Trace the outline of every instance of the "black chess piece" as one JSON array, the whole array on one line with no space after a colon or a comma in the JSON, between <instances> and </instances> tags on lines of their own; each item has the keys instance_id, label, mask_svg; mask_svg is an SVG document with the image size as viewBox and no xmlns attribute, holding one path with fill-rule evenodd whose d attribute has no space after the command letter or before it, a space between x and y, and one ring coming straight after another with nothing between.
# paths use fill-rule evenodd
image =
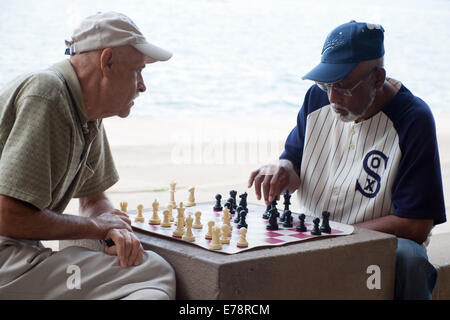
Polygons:
<instances>
[{"instance_id":1,"label":"black chess piece","mask_svg":"<svg viewBox=\"0 0 450 320\"><path fill-rule=\"evenodd\" d=\"M241 198L241 199L239 203L239 206L243 208L248 214L247 203L247 198L248 194L246 192L238 196Z\"/></svg>"},{"instance_id":2,"label":"black chess piece","mask_svg":"<svg viewBox=\"0 0 450 320\"><path fill-rule=\"evenodd\" d=\"M291 204L290 201L291 196L288 190L287 189L283 196L284 198L284 203L283 203L285 206L284 211L288 211L290 209L289 206Z\"/></svg>"},{"instance_id":3,"label":"black chess piece","mask_svg":"<svg viewBox=\"0 0 450 320\"><path fill-rule=\"evenodd\" d=\"M288 211L284 211L285 217L285 222L283 223L283 227L285 227L289 228L293 227L293 221L292 214L290 210L286 210Z\"/></svg>"},{"instance_id":4,"label":"black chess piece","mask_svg":"<svg viewBox=\"0 0 450 320\"><path fill-rule=\"evenodd\" d=\"M231 216L232 215L236 214L235 213L234 201L233 198L230 197L227 201L227 203L230 203L230 206L228 207L230 211Z\"/></svg>"},{"instance_id":5,"label":"black chess piece","mask_svg":"<svg viewBox=\"0 0 450 320\"><path fill-rule=\"evenodd\" d=\"M270 203L266 208L265 212L264 212L262 217L265 219L269 219L270 215L270 213L269 212L272 206Z\"/></svg>"},{"instance_id":6,"label":"black chess piece","mask_svg":"<svg viewBox=\"0 0 450 320\"><path fill-rule=\"evenodd\" d=\"M237 207L237 199L236 201L237 191L235 190L231 190L229 193L231 198L233 199L233 207L236 211Z\"/></svg>"},{"instance_id":7,"label":"black chess piece","mask_svg":"<svg viewBox=\"0 0 450 320\"><path fill-rule=\"evenodd\" d=\"M331 233L331 228L329 224L329 222L330 212L326 211L323 211L322 214L322 223L320 227L320 231L326 233Z\"/></svg>"},{"instance_id":8,"label":"black chess piece","mask_svg":"<svg viewBox=\"0 0 450 320\"><path fill-rule=\"evenodd\" d=\"M299 223L296 228L297 232L298 231L304 232L308 230L307 229L305 225L305 216L306 218L305 214L300 214L299 217Z\"/></svg>"},{"instance_id":9,"label":"black chess piece","mask_svg":"<svg viewBox=\"0 0 450 320\"><path fill-rule=\"evenodd\" d=\"M245 210L241 210L239 214L240 216L240 220L237 226L238 228L239 229L243 227L247 228L248 230L248 224L246 222L246 218L247 212Z\"/></svg>"},{"instance_id":10,"label":"black chess piece","mask_svg":"<svg viewBox=\"0 0 450 320\"><path fill-rule=\"evenodd\" d=\"M224 207L228 208L228 209L231 214L231 209L229 208L232 208L232 204L228 201L224 204Z\"/></svg>"},{"instance_id":11,"label":"black chess piece","mask_svg":"<svg viewBox=\"0 0 450 320\"><path fill-rule=\"evenodd\" d=\"M218 193L215 197L216 201L215 206L213 208L214 211L222 211L223 207L221 205L221 200L222 196L219 194Z\"/></svg>"},{"instance_id":12,"label":"black chess piece","mask_svg":"<svg viewBox=\"0 0 450 320\"><path fill-rule=\"evenodd\" d=\"M279 228L277 218L279 217L279 213L276 207L272 207L270 210L270 215L268 223L266 227L266 229L273 230L278 230Z\"/></svg>"},{"instance_id":13,"label":"black chess piece","mask_svg":"<svg viewBox=\"0 0 450 320\"><path fill-rule=\"evenodd\" d=\"M311 229L311 235L321 235L321 232L319 227L320 221L320 219L319 218L315 218L313 221L314 226L313 229L312 231Z\"/></svg>"},{"instance_id":14,"label":"black chess piece","mask_svg":"<svg viewBox=\"0 0 450 320\"><path fill-rule=\"evenodd\" d=\"M241 211L246 211L244 210L243 210L242 206L239 206L236 210L237 214L234 220L232 220L236 223L238 223L240 220L240 215Z\"/></svg>"},{"instance_id":15,"label":"black chess piece","mask_svg":"<svg viewBox=\"0 0 450 320\"><path fill-rule=\"evenodd\" d=\"M289 210L290 200L291 195L290 195L288 190L286 190L286 191L283 195L284 199L284 203L283 204L285 205L284 210L280 218L281 223L286 221L286 214Z\"/></svg>"}]
</instances>

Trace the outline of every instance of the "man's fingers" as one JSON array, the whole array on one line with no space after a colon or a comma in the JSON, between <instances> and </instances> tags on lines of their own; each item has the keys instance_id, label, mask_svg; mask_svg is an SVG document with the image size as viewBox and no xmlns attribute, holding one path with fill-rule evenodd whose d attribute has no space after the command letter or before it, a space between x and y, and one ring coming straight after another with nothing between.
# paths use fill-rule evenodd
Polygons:
<instances>
[{"instance_id":1,"label":"man's fingers","mask_svg":"<svg viewBox=\"0 0 450 320\"><path fill-rule=\"evenodd\" d=\"M250 176L249 179L248 184L248 188L252 188L251 187L255 178L258 174L259 173L259 169L254 171L253 171Z\"/></svg>"},{"instance_id":2,"label":"man's fingers","mask_svg":"<svg viewBox=\"0 0 450 320\"><path fill-rule=\"evenodd\" d=\"M269 194L270 192L272 175L268 175L264 177L264 180L262 184L263 194L264 200L267 206L269 203Z\"/></svg>"},{"instance_id":3,"label":"man's fingers","mask_svg":"<svg viewBox=\"0 0 450 320\"><path fill-rule=\"evenodd\" d=\"M257 200L260 200L261 198L261 184L265 178L266 177L258 174L254 180L255 188L255 192Z\"/></svg>"},{"instance_id":4,"label":"man's fingers","mask_svg":"<svg viewBox=\"0 0 450 320\"><path fill-rule=\"evenodd\" d=\"M271 202L275 199L277 198L277 197L280 193L280 180L279 182L280 176L280 170L278 170L272 177L272 178L270 181L270 189L268 197L268 201Z\"/></svg>"}]
</instances>

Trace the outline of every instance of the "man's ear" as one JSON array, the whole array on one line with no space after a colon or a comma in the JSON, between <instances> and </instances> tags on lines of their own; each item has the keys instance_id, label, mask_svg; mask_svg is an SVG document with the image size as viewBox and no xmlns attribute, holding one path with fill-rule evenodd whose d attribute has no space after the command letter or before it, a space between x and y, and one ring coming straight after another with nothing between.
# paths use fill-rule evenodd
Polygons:
<instances>
[{"instance_id":1,"label":"man's ear","mask_svg":"<svg viewBox=\"0 0 450 320\"><path fill-rule=\"evenodd\" d=\"M100 55L100 65L102 72L103 76L107 76L110 74L113 62L113 49L111 48L106 48L104 49L103 49Z\"/></svg>"}]
</instances>

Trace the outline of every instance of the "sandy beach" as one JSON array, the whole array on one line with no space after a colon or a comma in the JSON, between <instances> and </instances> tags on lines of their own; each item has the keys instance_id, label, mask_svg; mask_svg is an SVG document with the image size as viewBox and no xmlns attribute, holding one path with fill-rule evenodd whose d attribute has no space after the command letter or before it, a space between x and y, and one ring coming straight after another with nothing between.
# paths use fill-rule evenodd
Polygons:
<instances>
[{"instance_id":1,"label":"sandy beach","mask_svg":"<svg viewBox=\"0 0 450 320\"><path fill-rule=\"evenodd\" d=\"M175 201L186 201L188 196L187 188L196 187L195 197L198 202L213 201L216 194L228 195L229 190L235 189L240 193L247 191L249 202L264 203L257 200L253 189L247 190L247 183L250 172L267 163L276 160L283 149L285 139L296 123L296 112L269 117L251 114L237 117L193 117L118 118L105 119L104 122L121 180L106 193L119 206L119 201L128 201L130 209L135 209L139 203L149 208L155 198L163 205L169 201L169 183L173 181L177 182ZM435 117L439 146L447 214L450 204L450 113L437 113ZM433 234L450 232L450 222L434 227ZM65 213L76 214L78 205L77 200L72 200ZM296 201L292 201L293 210L297 209Z\"/></svg>"}]
</instances>

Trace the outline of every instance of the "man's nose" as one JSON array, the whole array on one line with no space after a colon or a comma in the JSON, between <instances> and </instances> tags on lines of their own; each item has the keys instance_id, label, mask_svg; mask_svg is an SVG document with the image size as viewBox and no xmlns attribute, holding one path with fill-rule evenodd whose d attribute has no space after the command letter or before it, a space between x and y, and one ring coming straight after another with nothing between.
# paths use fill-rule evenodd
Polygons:
<instances>
[{"instance_id":1,"label":"man's nose","mask_svg":"<svg viewBox=\"0 0 450 320\"><path fill-rule=\"evenodd\" d=\"M146 87L143 79L141 75L138 79L138 83L137 88L138 92L142 93L146 91Z\"/></svg>"}]
</instances>

